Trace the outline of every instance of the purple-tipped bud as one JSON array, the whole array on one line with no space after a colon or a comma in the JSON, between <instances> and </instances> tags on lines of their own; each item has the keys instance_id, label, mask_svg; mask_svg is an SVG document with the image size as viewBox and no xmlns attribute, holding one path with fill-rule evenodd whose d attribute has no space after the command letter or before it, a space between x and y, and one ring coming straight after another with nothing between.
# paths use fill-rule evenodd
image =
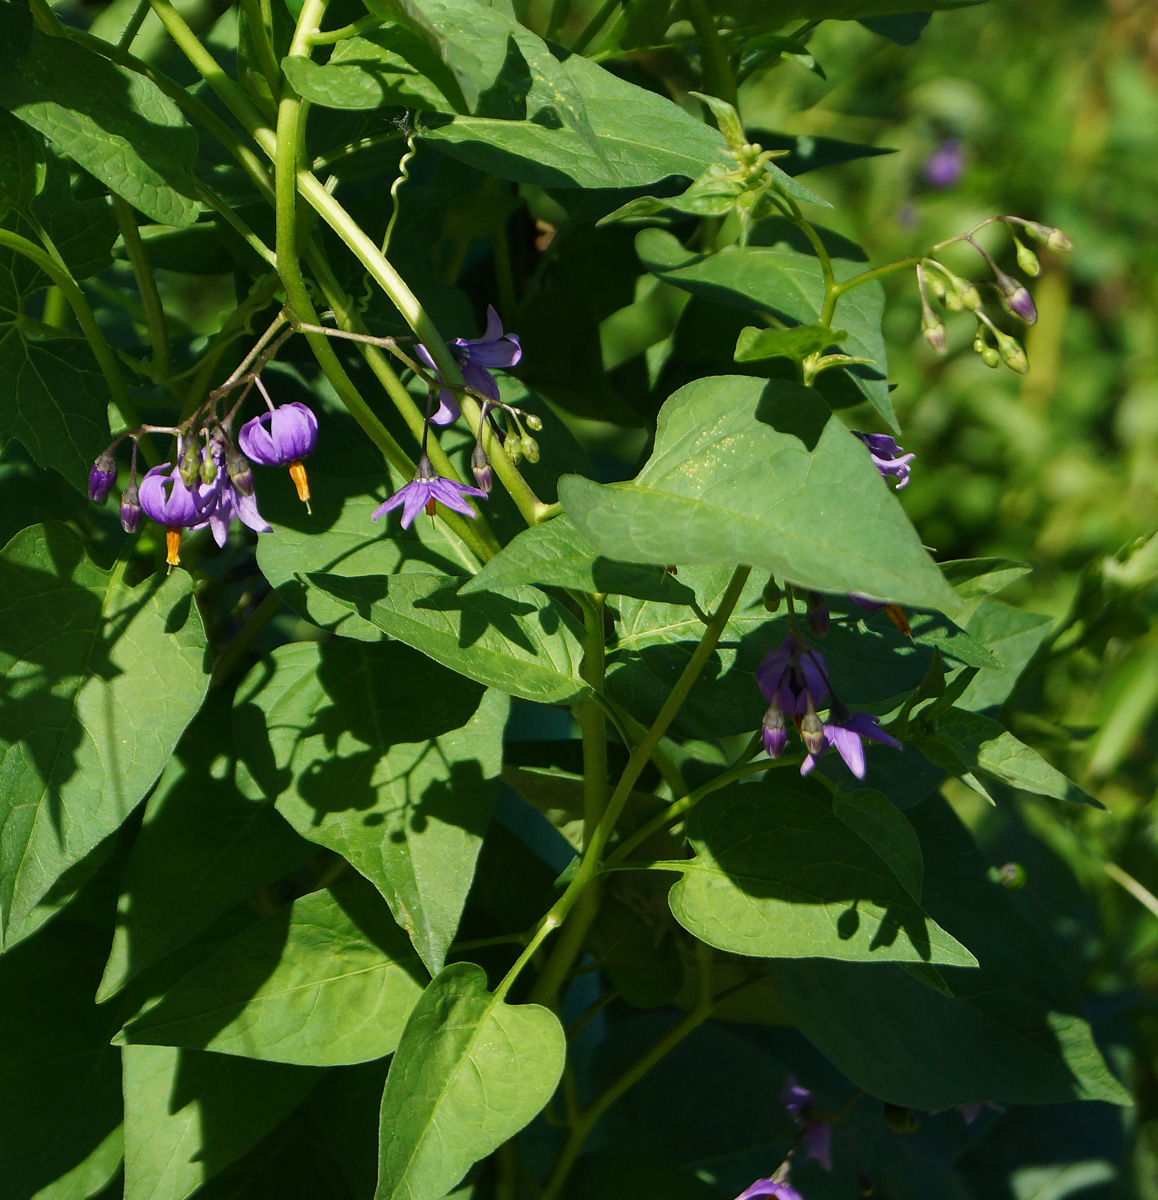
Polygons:
<instances>
[{"instance_id":1,"label":"purple-tipped bud","mask_svg":"<svg viewBox=\"0 0 1158 1200\"><path fill-rule=\"evenodd\" d=\"M138 496L138 486L134 480L124 490L121 497L119 514L121 523L125 532L129 534L135 533L139 527L142 511Z\"/></svg>"},{"instance_id":2,"label":"purple-tipped bud","mask_svg":"<svg viewBox=\"0 0 1158 1200\"><path fill-rule=\"evenodd\" d=\"M476 444L471 457L471 468L477 484L484 492L489 493L493 484L493 472L489 458L481 444Z\"/></svg>"},{"instance_id":3,"label":"purple-tipped bud","mask_svg":"<svg viewBox=\"0 0 1158 1200\"><path fill-rule=\"evenodd\" d=\"M768 709L762 721L762 734L765 751L769 757L775 759L783 752L787 741L787 733L783 714L779 706L774 701Z\"/></svg>"},{"instance_id":4,"label":"purple-tipped bud","mask_svg":"<svg viewBox=\"0 0 1158 1200\"><path fill-rule=\"evenodd\" d=\"M936 354L943 355L947 352L947 338L944 324L937 319L923 321L922 327L925 339Z\"/></svg>"},{"instance_id":5,"label":"purple-tipped bud","mask_svg":"<svg viewBox=\"0 0 1158 1200\"><path fill-rule=\"evenodd\" d=\"M1019 239L1015 238L1016 253L1019 268L1032 278L1038 277L1041 272L1041 265L1037 255Z\"/></svg>"},{"instance_id":6,"label":"purple-tipped bud","mask_svg":"<svg viewBox=\"0 0 1158 1200\"><path fill-rule=\"evenodd\" d=\"M227 442L224 446L224 454L226 469L234 489L242 496L251 497L254 493L255 481L254 476L250 463L232 444Z\"/></svg>"},{"instance_id":7,"label":"purple-tipped bud","mask_svg":"<svg viewBox=\"0 0 1158 1200\"><path fill-rule=\"evenodd\" d=\"M88 492L90 500L96 503L103 503L116 480L117 474L117 464L115 456L110 448L101 454L95 461L90 471L88 486Z\"/></svg>"},{"instance_id":8,"label":"purple-tipped bud","mask_svg":"<svg viewBox=\"0 0 1158 1200\"><path fill-rule=\"evenodd\" d=\"M830 624L830 616L828 607L824 599L819 593L809 592L807 596L807 611L806 615L809 626L814 635L821 637L827 634Z\"/></svg>"},{"instance_id":9,"label":"purple-tipped bud","mask_svg":"<svg viewBox=\"0 0 1158 1200\"><path fill-rule=\"evenodd\" d=\"M810 703L807 710L801 719L800 730L801 738L806 748L811 755L817 756L823 751L825 743L824 730L824 725Z\"/></svg>"},{"instance_id":10,"label":"purple-tipped bud","mask_svg":"<svg viewBox=\"0 0 1158 1200\"><path fill-rule=\"evenodd\" d=\"M1013 277L998 271L997 280L1002 296L1002 303L1008 312L1029 324L1033 324L1037 318L1037 311L1031 296L1023 284Z\"/></svg>"}]
</instances>

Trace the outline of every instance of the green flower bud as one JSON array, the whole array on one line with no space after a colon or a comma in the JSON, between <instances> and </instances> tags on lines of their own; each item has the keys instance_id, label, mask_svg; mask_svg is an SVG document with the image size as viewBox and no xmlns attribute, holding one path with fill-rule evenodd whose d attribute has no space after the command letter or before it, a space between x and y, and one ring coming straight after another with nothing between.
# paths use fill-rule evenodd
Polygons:
<instances>
[{"instance_id":1,"label":"green flower bud","mask_svg":"<svg viewBox=\"0 0 1158 1200\"><path fill-rule=\"evenodd\" d=\"M980 352L982 360L987 367L994 368L1000 366L1001 357L998 351L993 347L986 345Z\"/></svg>"},{"instance_id":2,"label":"green flower bud","mask_svg":"<svg viewBox=\"0 0 1158 1200\"><path fill-rule=\"evenodd\" d=\"M517 465L522 456L523 450L521 438L515 432L509 432L506 437L503 444L503 448L511 463Z\"/></svg>"},{"instance_id":3,"label":"green flower bud","mask_svg":"<svg viewBox=\"0 0 1158 1200\"><path fill-rule=\"evenodd\" d=\"M535 414L529 413L524 416L526 427L534 432L542 431L542 420Z\"/></svg>"},{"instance_id":4,"label":"green flower bud","mask_svg":"<svg viewBox=\"0 0 1158 1200\"><path fill-rule=\"evenodd\" d=\"M925 339L936 354L943 355L947 352L947 343L946 332L944 324L934 318L930 321L931 313L922 322L922 327Z\"/></svg>"},{"instance_id":5,"label":"green flower bud","mask_svg":"<svg viewBox=\"0 0 1158 1200\"><path fill-rule=\"evenodd\" d=\"M524 435L521 439L521 449L528 462L533 464L538 462L540 457L539 446L536 440L528 435Z\"/></svg>"},{"instance_id":6,"label":"green flower bud","mask_svg":"<svg viewBox=\"0 0 1158 1200\"><path fill-rule=\"evenodd\" d=\"M199 473L202 484L211 484L215 479L217 475L217 465L212 455L208 455L201 464Z\"/></svg>"},{"instance_id":7,"label":"green flower bud","mask_svg":"<svg viewBox=\"0 0 1158 1200\"><path fill-rule=\"evenodd\" d=\"M179 463L179 471L182 481L187 489L192 490L196 487L201 475L201 447L197 438L190 436L187 441Z\"/></svg>"},{"instance_id":8,"label":"green flower bud","mask_svg":"<svg viewBox=\"0 0 1158 1200\"><path fill-rule=\"evenodd\" d=\"M1030 236L1043 243L1051 250L1058 253L1069 253L1073 247L1069 238L1058 228L1039 222L1028 222L1025 227Z\"/></svg>"},{"instance_id":9,"label":"green flower bud","mask_svg":"<svg viewBox=\"0 0 1158 1200\"><path fill-rule=\"evenodd\" d=\"M1041 273L1041 266L1040 261L1035 253L1019 239L1015 238L1016 254L1019 267L1025 274L1032 278L1036 278Z\"/></svg>"},{"instance_id":10,"label":"green flower bud","mask_svg":"<svg viewBox=\"0 0 1158 1200\"><path fill-rule=\"evenodd\" d=\"M1019 374L1025 374L1029 368L1028 358L1024 349L1018 340L996 329L994 333L998 344L998 350L1001 359L1006 365Z\"/></svg>"}]
</instances>

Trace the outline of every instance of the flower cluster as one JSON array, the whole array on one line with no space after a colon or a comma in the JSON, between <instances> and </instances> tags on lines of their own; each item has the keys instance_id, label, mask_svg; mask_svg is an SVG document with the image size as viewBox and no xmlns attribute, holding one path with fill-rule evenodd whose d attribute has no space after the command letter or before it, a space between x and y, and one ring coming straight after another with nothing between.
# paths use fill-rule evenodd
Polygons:
<instances>
[{"instance_id":1,"label":"flower cluster","mask_svg":"<svg viewBox=\"0 0 1158 1200\"><path fill-rule=\"evenodd\" d=\"M309 505L308 479L301 459L311 454L317 442L317 417L306 405L296 402L274 407L267 399L270 411L247 422L239 432L240 451L230 436L228 421L204 425L197 431L177 429L177 458L149 469L137 483L137 433L131 435L133 443L130 477L120 500L120 518L126 533L138 530L142 513L166 529L166 560L171 567L179 562L182 533L209 527L218 546L223 546L235 518L259 534L273 531L257 509L251 461L270 466L288 465L300 498ZM96 503L105 501L118 475L114 444L94 462L89 479L89 495Z\"/></svg>"},{"instance_id":2,"label":"flower cluster","mask_svg":"<svg viewBox=\"0 0 1158 1200\"><path fill-rule=\"evenodd\" d=\"M822 721L817 712L828 697L831 689L823 656L794 634L789 634L777 649L766 656L756 674L757 682L769 704L762 723L763 744L769 757L778 758L787 744L785 713L789 715L808 753L801 766L801 775L809 774L825 751L834 747L857 779L865 776L864 738L900 749L901 744L879 728L879 718L866 713L852 713L832 694L827 719Z\"/></svg>"},{"instance_id":3,"label":"flower cluster","mask_svg":"<svg viewBox=\"0 0 1158 1200\"><path fill-rule=\"evenodd\" d=\"M797 1141L808 1157L814 1159L826 1171L832 1171L831 1144L831 1124L816 1111L814 1095L808 1089L798 1085L793 1077L788 1077L781 1095L781 1102L798 1129ZM800 1194L788 1181L795 1146L772 1176L756 1180L734 1200L752 1200L756 1197L769 1196L782 1200L803 1200Z\"/></svg>"}]
</instances>

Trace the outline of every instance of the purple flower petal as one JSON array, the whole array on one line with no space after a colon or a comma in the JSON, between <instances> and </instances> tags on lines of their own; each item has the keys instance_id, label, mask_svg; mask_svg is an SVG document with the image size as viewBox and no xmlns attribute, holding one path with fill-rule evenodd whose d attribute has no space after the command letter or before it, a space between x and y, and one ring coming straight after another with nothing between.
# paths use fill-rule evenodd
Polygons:
<instances>
[{"instance_id":1,"label":"purple flower petal","mask_svg":"<svg viewBox=\"0 0 1158 1200\"><path fill-rule=\"evenodd\" d=\"M243 524L258 533L272 533L272 528L261 515L258 510L255 496L246 496L235 493L236 501L237 515Z\"/></svg>"},{"instance_id":2,"label":"purple flower petal","mask_svg":"<svg viewBox=\"0 0 1158 1200\"><path fill-rule=\"evenodd\" d=\"M831 1127L828 1122L821 1121L805 1126L801 1134L801 1143L807 1155L819 1163L822 1168L827 1171L832 1171L831 1146Z\"/></svg>"},{"instance_id":3,"label":"purple flower petal","mask_svg":"<svg viewBox=\"0 0 1158 1200\"><path fill-rule=\"evenodd\" d=\"M757 1180L738 1196L734 1200L750 1200L758 1196L773 1196L783 1200L802 1200L799 1193L786 1182L770 1178Z\"/></svg>"},{"instance_id":4,"label":"purple flower petal","mask_svg":"<svg viewBox=\"0 0 1158 1200\"><path fill-rule=\"evenodd\" d=\"M496 401L500 399L500 390L497 382L490 373L477 363L473 361L473 354L472 359L465 362L461 366L461 372L466 385L481 393L489 399Z\"/></svg>"}]
</instances>

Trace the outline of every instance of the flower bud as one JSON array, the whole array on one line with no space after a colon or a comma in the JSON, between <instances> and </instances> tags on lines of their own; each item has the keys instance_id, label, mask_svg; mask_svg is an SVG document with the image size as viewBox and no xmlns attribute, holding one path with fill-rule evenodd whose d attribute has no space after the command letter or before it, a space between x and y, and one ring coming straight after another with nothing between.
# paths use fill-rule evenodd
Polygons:
<instances>
[{"instance_id":1,"label":"flower bud","mask_svg":"<svg viewBox=\"0 0 1158 1200\"><path fill-rule=\"evenodd\" d=\"M527 428L535 432L541 431L542 427L542 419L533 413L529 413L524 415L524 420Z\"/></svg>"},{"instance_id":2,"label":"flower bud","mask_svg":"<svg viewBox=\"0 0 1158 1200\"><path fill-rule=\"evenodd\" d=\"M896 1134L906 1134L914 1132L919 1128L919 1118L908 1108L886 1103L884 1107L884 1118L887 1125Z\"/></svg>"},{"instance_id":3,"label":"flower bud","mask_svg":"<svg viewBox=\"0 0 1158 1200\"><path fill-rule=\"evenodd\" d=\"M139 527L142 509L138 499L138 486L134 480L124 490L121 497L119 514L122 527L127 534L135 533Z\"/></svg>"},{"instance_id":4,"label":"flower bud","mask_svg":"<svg viewBox=\"0 0 1158 1200\"><path fill-rule=\"evenodd\" d=\"M808 708L801 721L800 734L806 748L811 755L818 755L823 751L825 743L824 726L809 700Z\"/></svg>"},{"instance_id":5,"label":"flower bud","mask_svg":"<svg viewBox=\"0 0 1158 1200\"><path fill-rule=\"evenodd\" d=\"M774 577L770 577L763 590L761 599L766 610L771 613L777 612L781 604L782 596L781 590Z\"/></svg>"},{"instance_id":6,"label":"flower bud","mask_svg":"<svg viewBox=\"0 0 1158 1200\"><path fill-rule=\"evenodd\" d=\"M90 471L88 486L88 492L90 500L96 503L103 503L116 480L117 474L117 464L115 456L111 448L105 451L95 460Z\"/></svg>"},{"instance_id":7,"label":"flower bud","mask_svg":"<svg viewBox=\"0 0 1158 1200\"><path fill-rule=\"evenodd\" d=\"M994 333L998 343L998 351L1002 360L1006 365L1019 374L1026 374L1029 368L1028 358L1024 349L1018 340L996 329Z\"/></svg>"},{"instance_id":8,"label":"flower bud","mask_svg":"<svg viewBox=\"0 0 1158 1200\"><path fill-rule=\"evenodd\" d=\"M997 881L1008 890L1014 891L1019 890L1024 886L1027 880L1027 873L1021 864L1012 861L1004 864L996 869Z\"/></svg>"},{"instance_id":9,"label":"flower bud","mask_svg":"<svg viewBox=\"0 0 1158 1200\"><path fill-rule=\"evenodd\" d=\"M1013 277L999 271L997 275L997 282L1002 295L1002 303L1007 312L1032 325L1037 320L1037 311L1031 296L1023 284Z\"/></svg>"},{"instance_id":10,"label":"flower bud","mask_svg":"<svg viewBox=\"0 0 1158 1200\"><path fill-rule=\"evenodd\" d=\"M1032 278L1038 277L1041 272L1041 265L1037 255L1019 239L1015 238L1016 254L1019 268Z\"/></svg>"},{"instance_id":11,"label":"flower bud","mask_svg":"<svg viewBox=\"0 0 1158 1200\"><path fill-rule=\"evenodd\" d=\"M521 439L521 446L523 454L529 462L533 464L539 462L539 447L537 441L528 435L524 435Z\"/></svg>"},{"instance_id":12,"label":"flower bud","mask_svg":"<svg viewBox=\"0 0 1158 1200\"><path fill-rule=\"evenodd\" d=\"M481 444L476 444L471 457L471 468L478 487L489 494L493 483L493 473L489 458Z\"/></svg>"},{"instance_id":13,"label":"flower bud","mask_svg":"<svg viewBox=\"0 0 1158 1200\"><path fill-rule=\"evenodd\" d=\"M1051 250L1058 253L1067 253L1073 249L1072 242L1059 228L1039 222L1028 222L1025 227L1028 233L1037 240L1043 243Z\"/></svg>"},{"instance_id":14,"label":"flower bud","mask_svg":"<svg viewBox=\"0 0 1158 1200\"><path fill-rule=\"evenodd\" d=\"M225 465L232 485L239 495L248 497L254 494L255 481L251 465L235 446L227 442L224 448Z\"/></svg>"},{"instance_id":15,"label":"flower bud","mask_svg":"<svg viewBox=\"0 0 1158 1200\"><path fill-rule=\"evenodd\" d=\"M216 461L213 455L209 453L202 461L199 472L200 481L205 484L209 484L213 483L217 476L218 470Z\"/></svg>"},{"instance_id":16,"label":"flower bud","mask_svg":"<svg viewBox=\"0 0 1158 1200\"><path fill-rule=\"evenodd\" d=\"M964 307L961 297L956 291L947 291L943 297L943 302L946 309L952 313L960 312Z\"/></svg>"},{"instance_id":17,"label":"flower bud","mask_svg":"<svg viewBox=\"0 0 1158 1200\"><path fill-rule=\"evenodd\" d=\"M523 451L522 441L518 434L511 432L506 437L503 444L503 448L513 465L517 465L521 459Z\"/></svg>"},{"instance_id":18,"label":"flower bud","mask_svg":"<svg viewBox=\"0 0 1158 1200\"><path fill-rule=\"evenodd\" d=\"M938 273L934 272L929 272L926 276L926 284L940 302L945 302L947 295L945 286Z\"/></svg>"},{"instance_id":19,"label":"flower bud","mask_svg":"<svg viewBox=\"0 0 1158 1200\"><path fill-rule=\"evenodd\" d=\"M983 336L979 333L975 338L973 345L974 352L978 354L983 354L987 346L987 344Z\"/></svg>"},{"instance_id":20,"label":"flower bud","mask_svg":"<svg viewBox=\"0 0 1158 1200\"><path fill-rule=\"evenodd\" d=\"M942 322L934 318L926 317L922 322L922 327L925 339L936 354L943 355L947 352L947 342L945 326Z\"/></svg>"},{"instance_id":21,"label":"flower bud","mask_svg":"<svg viewBox=\"0 0 1158 1200\"><path fill-rule=\"evenodd\" d=\"M996 349L986 344L980 352L982 360L987 367L991 368L995 368L1000 365L1001 357Z\"/></svg>"},{"instance_id":22,"label":"flower bud","mask_svg":"<svg viewBox=\"0 0 1158 1200\"><path fill-rule=\"evenodd\" d=\"M821 637L827 634L830 624L830 616L828 607L823 597L818 592L808 592L807 597L807 609L806 618L810 628L816 636Z\"/></svg>"},{"instance_id":23,"label":"flower bud","mask_svg":"<svg viewBox=\"0 0 1158 1200\"><path fill-rule=\"evenodd\" d=\"M762 722L762 734L764 747L768 757L775 759L783 752L787 741L787 733L783 714L777 703L773 702L766 712Z\"/></svg>"},{"instance_id":24,"label":"flower bud","mask_svg":"<svg viewBox=\"0 0 1158 1200\"><path fill-rule=\"evenodd\" d=\"M179 464L179 472L181 479L187 490L193 491L200 480L201 470L201 452L198 440L190 436L182 452Z\"/></svg>"}]
</instances>

